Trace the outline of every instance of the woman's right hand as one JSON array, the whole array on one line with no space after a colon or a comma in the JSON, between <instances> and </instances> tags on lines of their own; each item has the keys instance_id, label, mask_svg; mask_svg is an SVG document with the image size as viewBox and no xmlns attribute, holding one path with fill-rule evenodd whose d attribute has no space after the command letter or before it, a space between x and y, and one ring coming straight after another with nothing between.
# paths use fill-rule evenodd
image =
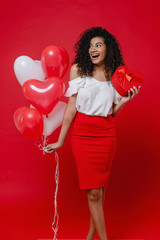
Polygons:
<instances>
[{"instance_id":1,"label":"woman's right hand","mask_svg":"<svg viewBox=\"0 0 160 240\"><path fill-rule=\"evenodd\" d=\"M55 151L57 151L55 150L61 147L62 147L63 144L59 142L55 142L57 143L48 144L45 148L45 152L47 153L51 153Z\"/></svg>"}]
</instances>

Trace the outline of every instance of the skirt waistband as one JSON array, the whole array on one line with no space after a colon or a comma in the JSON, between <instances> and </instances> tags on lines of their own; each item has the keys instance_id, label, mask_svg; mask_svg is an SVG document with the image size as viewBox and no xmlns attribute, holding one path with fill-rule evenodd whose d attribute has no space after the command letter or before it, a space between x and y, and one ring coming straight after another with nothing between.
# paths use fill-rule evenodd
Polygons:
<instances>
[{"instance_id":1,"label":"skirt waistband","mask_svg":"<svg viewBox=\"0 0 160 240\"><path fill-rule=\"evenodd\" d=\"M77 112L76 116L73 123L72 130L72 135L92 136L98 137L102 137L115 136L115 129L113 119L111 115L106 116L108 117L98 116L92 116Z\"/></svg>"}]
</instances>

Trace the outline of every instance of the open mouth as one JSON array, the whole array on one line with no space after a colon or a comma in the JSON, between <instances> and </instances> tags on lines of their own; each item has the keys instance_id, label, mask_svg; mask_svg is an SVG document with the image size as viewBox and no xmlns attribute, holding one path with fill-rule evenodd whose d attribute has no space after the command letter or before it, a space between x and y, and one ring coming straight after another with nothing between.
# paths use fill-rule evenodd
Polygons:
<instances>
[{"instance_id":1,"label":"open mouth","mask_svg":"<svg viewBox=\"0 0 160 240\"><path fill-rule=\"evenodd\" d=\"M93 54L91 55L93 59L95 59L99 57L101 55L99 54Z\"/></svg>"}]
</instances>

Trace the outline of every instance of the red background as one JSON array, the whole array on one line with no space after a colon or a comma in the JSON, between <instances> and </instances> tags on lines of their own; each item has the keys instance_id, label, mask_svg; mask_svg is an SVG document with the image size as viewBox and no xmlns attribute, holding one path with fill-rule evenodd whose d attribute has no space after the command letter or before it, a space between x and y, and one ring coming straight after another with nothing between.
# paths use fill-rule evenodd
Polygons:
<instances>
[{"instance_id":1,"label":"red background","mask_svg":"<svg viewBox=\"0 0 160 240\"><path fill-rule=\"evenodd\" d=\"M127 104L115 119L118 141L117 152L112 167L109 186L106 193L105 211L107 232L110 239L130 238L156 240L160 239L159 225L160 207L160 187L159 120L160 116L159 107L159 90L160 86L159 71L159 4L158 0L141 1L137 0L108 1L82 0L53 0L37 1L37 0L1 1L0 17L1 21L1 35L0 39L1 53L1 99L0 103L1 115L0 131L1 135L0 144L1 151L0 184L0 239L5 240L31 240L53 238L53 232L51 227L54 211L53 203L55 186L54 179L55 163L53 155L45 155L34 145L34 141L27 139L18 132L13 121L14 110L22 106L29 106L22 93L20 85L16 79L13 69L13 64L16 58L22 55L26 55L34 59L40 60L42 50L49 45L63 46L69 53L71 63L74 55L73 46L80 33L87 28L95 26L101 26L116 35L122 47L124 57L128 67L141 71L144 77L144 84L136 98ZM70 146L70 134L68 134L64 147L58 151L60 159L60 180L58 196L59 224L58 238L85 238L88 230L89 222L89 214L86 195L85 191L79 189L75 165ZM50 136L50 142L56 142L60 128ZM63 80L68 81L69 70Z\"/></svg>"}]
</instances>

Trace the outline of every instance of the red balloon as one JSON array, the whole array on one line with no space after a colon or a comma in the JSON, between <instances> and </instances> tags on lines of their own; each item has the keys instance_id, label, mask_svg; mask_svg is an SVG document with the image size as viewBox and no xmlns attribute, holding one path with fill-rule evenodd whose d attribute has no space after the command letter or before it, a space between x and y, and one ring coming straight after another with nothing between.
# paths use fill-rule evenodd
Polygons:
<instances>
[{"instance_id":1,"label":"red balloon","mask_svg":"<svg viewBox=\"0 0 160 240\"><path fill-rule=\"evenodd\" d=\"M36 140L40 138L42 136L43 132L43 117L36 109L32 109L25 107L21 107L17 109L14 114L14 121L17 128L24 136L32 140Z\"/></svg>"},{"instance_id":2,"label":"red balloon","mask_svg":"<svg viewBox=\"0 0 160 240\"><path fill-rule=\"evenodd\" d=\"M63 95L64 91L64 86L63 82L60 78L56 77L52 77L47 79L43 82L35 79L27 80L23 85L22 90L24 95L29 102L38 110L43 114L46 115L50 113L56 105Z\"/></svg>"},{"instance_id":3,"label":"red balloon","mask_svg":"<svg viewBox=\"0 0 160 240\"><path fill-rule=\"evenodd\" d=\"M42 68L47 77L51 77L55 76L61 78L63 77L67 70L69 65L69 56L67 52L64 48L55 46L47 46L43 51L41 55L41 62Z\"/></svg>"}]
</instances>

